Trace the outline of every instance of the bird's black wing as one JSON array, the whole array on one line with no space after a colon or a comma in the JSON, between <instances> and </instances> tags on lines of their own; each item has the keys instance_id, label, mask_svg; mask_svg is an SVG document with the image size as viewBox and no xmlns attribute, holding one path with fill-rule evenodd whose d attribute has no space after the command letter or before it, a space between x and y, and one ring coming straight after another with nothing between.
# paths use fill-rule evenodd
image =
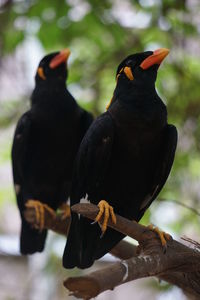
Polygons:
<instances>
[{"instance_id":1,"label":"bird's black wing","mask_svg":"<svg viewBox=\"0 0 200 300\"><path fill-rule=\"evenodd\" d=\"M28 145L28 139L30 134L31 120L29 114L29 112L26 112L19 120L15 131L12 148L12 160L13 178L15 187L16 195L16 197L19 193L23 182L24 174L24 170L26 158L26 154ZM22 205L18 203L19 207L20 206Z\"/></svg>"},{"instance_id":2,"label":"bird's black wing","mask_svg":"<svg viewBox=\"0 0 200 300\"><path fill-rule=\"evenodd\" d=\"M158 156L156 160L156 164L154 170L154 172L149 180L149 189L145 198L142 202L136 219L134 220L139 221L146 210L157 196L160 192L164 185L169 175L174 159L175 152L177 143L177 132L176 128L172 125L167 125L164 129L162 133L161 142ZM103 238L98 241L98 246L95 252L95 259L98 259L104 255L114 247L124 236L117 231L108 228Z\"/></svg>"},{"instance_id":3,"label":"bird's black wing","mask_svg":"<svg viewBox=\"0 0 200 300\"><path fill-rule=\"evenodd\" d=\"M82 108L78 107L78 110L80 113L81 114L77 116L79 117L77 121L77 122L79 126L79 131L74 137L75 141L77 138L77 148L75 149L73 149L73 153L69 154L71 155L72 166L75 162L75 157L77 150L78 152L78 147L82 140L88 129L92 123L94 119L92 114ZM69 197L72 183L71 180L71 172L70 175L70 181L67 175L65 178L67 179L63 182L62 186L61 191L62 189L62 194L64 197L63 202L65 202ZM65 175L69 172L69 168L71 170L69 167L69 164L67 164L66 169ZM67 155L66 152L65 155Z\"/></svg>"},{"instance_id":4,"label":"bird's black wing","mask_svg":"<svg viewBox=\"0 0 200 300\"><path fill-rule=\"evenodd\" d=\"M90 126L92 123L94 119L92 114L83 109L81 116L80 123L81 121L81 141L82 139Z\"/></svg>"},{"instance_id":5,"label":"bird's black wing","mask_svg":"<svg viewBox=\"0 0 200 300\"><path fill-rule=\"evenodd\" d=\"M112 118L108 113L105 113L97 118L90 127L85 136L80 146L78 154L76 159L75 168L72 185L71 200L71 205L78 203L87 194L92 195L94 190L99 197L101 197L101 187L104 181L105 173L109 164L113 144L114 134L114 128ZM94 262L95 243L95 239L99 238L101 234L101 231L98 224L92 225L88 219L80 217L76 214L72 213L72 220L69 233L68 238L63 257L63 265L67 268L72 268L76 266L80 268L85 268L90 266ZM96 199L92 199L94 204Z\"/></svg>"},{"instance_id":6,"label":"bird's black wing","mask_svg":"<svg viewBox=\"0 0 200 300\"><path fill-rule=\"evenodd\" d=\"M15 131L13 143L12 148L12 161L13 177L16 195L18 207L20 212L22 222L21 226L20 243L20 250L22 254L31 254L37 251L41 252L43 249L47 232L45 229L41 232L32 228L29 223L25 220L24 216L25 202L26 200L24 194L24 190L26 189L25 182L25 174L26 164L28 163L27 159L27 151L29 146L30 148L29 140L31 133L31 121L30 112L26 112L20 119L18 123Z\"/></svg>"},{"instance_id":7,"label":"bird's black wing","mask_svg":"<svg viewBox=\"0 0 200 300\"><path fill-rule=\"evenodd\" d=\"M176 149L177 141L177 132L176 128L172 125L167 125L162 133L161 144L159 151L159 154L156 161L157 161L154 174L152 174L152 181L149 186L149 192L147 192L147 196L145 198L142 202L136 219L134 220L138 221L142 218L143 214L160 192L164 185L169 175L174 159ZM110 228L108 228L103 238L98 243L98 247L95 252L95 259L99 259L101 257L109 251L124 237L121 233Z\"/></svg>"},{"instance_id":8,"label":"bird's black wing","mask_svg":"<svg viewBox=\"0 0 200 300\"><path fill-rule=\"evenodd\" d=\"M88 194L101 189L101 185L103 184L104 174L107 168L109 161L113 142L114 130L113 123L112 119L107 112L96 119L91 126L84 137L80 145L78 153L76 159L75 166L72 183L72 189L70 197L71 199L71 206L79 202L81 198L85 197L87 193Z\"/></svg>"},{"instance_id":9,"label":"bird's black wing","mask_svg":"<svg viewBox=\"0 0 200 300\"><path fill-rule=\"evenodd\" d=\"M143 202L141 203L139 217L138 215L138 220L141 219L141 218L146 210L151 204L158 195L163 187L169 175L171 168L173 164L175 154L177 143L177 131L175 126L171 125L167 125L163 132L161 147L157 161L157 164L155 170L155 174L153 177L153 179L150 192L148 194L145 198Z\"/></svg>"}]
</instances>

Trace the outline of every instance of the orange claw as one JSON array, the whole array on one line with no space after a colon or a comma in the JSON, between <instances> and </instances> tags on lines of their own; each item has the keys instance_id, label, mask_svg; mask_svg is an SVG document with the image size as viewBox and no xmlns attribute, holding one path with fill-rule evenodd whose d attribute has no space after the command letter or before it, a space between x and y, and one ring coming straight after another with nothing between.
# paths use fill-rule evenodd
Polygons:
<instances>
[{"instance_id":1,"label":"orange claw","mask_svg":"<svg viewBox=\"0 0 200 300\"><path fill-rule=\"evenodd\" d=\"M55 211L46 204L42 204L40 201L36 200L34 200L30 199L30 201L29 199L25 205L28 209L29 208L35 209L36 217L36 224L34 226L35 228L40 230L41 232L44 228L44 223L45 213L45 209L51 214L54 219L56 216Z\"/></svg>"},{"instance_id":2,"label":"orange claw","mask_svg":"<svg viewBox=\"0 0 200 300\"><path fill-rule=\"evenodd\" d=\"M165 253L166 250L167 248L167 241L172 239L171 235L163 231L159 230L159 228L154 226L154 225L151 224L147 226L148 229L154 231L156 234L157 232L158 237L160 238L161 244Z\"/></svg>"},{"instance_id":3,"label":"orange claw","mask_svg":"<svg viewBox=\"0 0 200 300\"><path fill-rule=\"evenodd\" d=\"M61 218L63 220L71 216L71 210L69 205L65 203L64 203L59 207L59 211L60 210L62 215Z\"/></svg>"},{"instance_id":4,"label":"orange claw","mask_svg":"<svg viewBox=\"0 0 200 300\"><path fill-rule=\"evenodd\" d=\"M95 223L100 221L103 215L104 215L104 218L103 223L101 227L102 233L102 237L103 235L107 229L107 226L109 218L111 217L112 222L115 224L116 224L116 217L114 213L113 207L109 205L109 203L104 200L101 200L98 204L99 210L100 210L98 214L95 219Z\"/></svg>"}]
</instances>

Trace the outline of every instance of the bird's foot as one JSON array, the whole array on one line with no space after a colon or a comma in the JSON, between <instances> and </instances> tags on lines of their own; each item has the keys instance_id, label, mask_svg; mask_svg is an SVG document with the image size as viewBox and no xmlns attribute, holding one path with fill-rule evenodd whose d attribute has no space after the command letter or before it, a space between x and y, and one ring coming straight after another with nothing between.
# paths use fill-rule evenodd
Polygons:
<instances>
[{"instance_id":1,"label":"bird's foot","mask_svg":"<svg viewBox=\"0 0 200 300\"><path fill-rule=\"evenodd\" d=\"M95 222L93 223L99 223L103 215L104 215L103 224L102 222L101 229L102 233L101 237L103 236L107 229L107 226L109 218L111 217L112 222L115 224L116 224L116 217L114 213L113 207L109 205L109 203L104 200L101 200L98 204L99 210L100 210L98 214L95 219Z\"/></svg>"},{"instance_id":2,"label":"bird's foot","mask_svg":"<svg viewBox=\"0 0 200 300\"><path fill-rule=\"evenodd\" d=\"M56 214L55 211L46 204L44 204L37 200L33 200L31 199L27 201L25 205L28 209L29 208L35 209L36 219L36 224L34 224L34 228L37 229L39 229L41 232L44 228L45 210L46 209L50 215L54 218L56 218Z\"/></svg>"},{"instance_id":3,"label":"bird's foot","mask_svg":"<svg viewBox=\"0 0 200 300\"><path fill-rule=\"evenodd\" d=\"M61 219L63 220L71 216L71 210L69 205L65 203L64 203L59 207L59 211L61 212Z\"/></svg>"},{"instance_id":4,"label":"bird's foot","mask_svg":"<svg viewBox=\"0 0 200 300\"><path fill-rule=\"evenodd\" d=\"M161 242L161 244L163 248L164 253L166 252L167 248L167 241L171 240L172 238L173 237L169 234L165 232L160 230L159 228L154 226L154 225L151 224L147 226L148 229L155 232L155 234L156 232Z\"/></svg>"}]
</instances>

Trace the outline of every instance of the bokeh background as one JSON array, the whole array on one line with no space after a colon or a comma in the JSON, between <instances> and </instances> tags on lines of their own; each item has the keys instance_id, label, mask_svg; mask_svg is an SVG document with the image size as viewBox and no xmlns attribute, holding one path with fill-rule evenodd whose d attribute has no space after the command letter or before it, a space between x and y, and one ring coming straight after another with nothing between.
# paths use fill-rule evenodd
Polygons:
<instances>
[{"instance_id":1,"label":"bokeh background","mask_svg":"<svg viewBox=\"0 0 200 300\"><path fill-rule=\"evenodd\" d=\"M61 267L61 257L65 241L62 237L51 233L48 238L45 252L29 257L20 257L18 249L18 238L20 227L20 220L16 205L12 182L10 155L13 134L16 123L21 114L29 108L29 100L34 84L34 75L39 61L44 54L67 47L71 49L69 64L68 88L82 106L98 115L103 112L112 95L115 84L115 74L117 66L122 59L131 53L163 47L170 48L171 52L159 70L157 89L159 94L168 107L169 121L178 127L179 139L175 162L169 179L157 201L155 201L142 220L143 225L151 221L172 234L177 239L184 235L199 241L200 227L200 175L200 48L200 0L141 0L137 1L129 0L41 0L0 0L0 299L4 300L73 299L63 287L62 282L65 277L80 274L79 270L67 271ZM126 284L110 292L104 293L96 299L154 299L159 300L186 299L181 290L163 282L159 283L156 279L144 279ZM107 255L93 267L98 268L113 261L111 256ZM192 207L195 211L184 207L183 205Z\"/></svg>"}]
</instances>

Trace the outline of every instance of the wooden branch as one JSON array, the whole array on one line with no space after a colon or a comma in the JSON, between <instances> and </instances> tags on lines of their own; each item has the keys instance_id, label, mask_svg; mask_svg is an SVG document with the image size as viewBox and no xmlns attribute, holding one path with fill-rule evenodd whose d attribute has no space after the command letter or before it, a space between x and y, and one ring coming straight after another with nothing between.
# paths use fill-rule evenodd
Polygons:
<instances>
[{"instance_id":1,"label":"wooden branch","mask_svg":"<svg viewBox=\"0 0 200 300\"><path fill-rule=\"evenodd\" d=\"M57 214L55 219L44 206L44 214L45 212L44 219L44 227L45 229L49 229L57 233L62 235L67 236L68 230L70 225L71 219L72 218L68 217L64 219L62 219L62 214ZM33 225L33 226L37 224L36 213L35 209L33 208L27 208L24 213L25 218L27 221L28 222Z\"/></svg>"},{"instance_id":2,"label":"wooden branch","mask_svg":"<svg viewBox=\"0 0 200 300\"><path fill-rule=\"evenodd\" d=\"M89 299L108 289L112 289L116 286L128 281L144 277L155 276L172 284L179 286L183 291L197 299L200 297L200 281L199 262L199 252L191 249L182 244L175 241L170 241L166 254L163 254L160 243L154 233L146 229L146 227L118 216L117 217L117 226L111 225L117 230L134 238L139 240L140 244L140 256L138 256L138 247L124 241L121 241L117 246L112 249L110 253L115 256L126 261L119 262L100 270L81 277L69 278L63 284L76 296L82 297L86 299ZM66 236L69 228L70 218L63 220L62 215L58 214L55 219L45 209L45 228L50 229L58 233ZM98 208L91 204L82 204L72 207L74 211L83 213L87 217L94 219L98 212ZM25 215L27 220L32 224L36 223L35 209L27 209Z\"/></svg>"},{"instance_id":3,"label":"wooden branch","mask_svg":"<svg viewBox=\"0 0 200 300\"><path fill-rule=\"evenodd\" d=\"M155 247L155 253L159 252L158 251L158 247L161 252L163 251L159 238L153 231L147 229L147 227L136 222L127 219L116 214L117 221L114 225L109 219L108 225L112 228L126 235L131 237L139 242L142 251L144 251L146 256L150 250L150 254L152 254ZM90 219L94 220L100 209L95 205L91 204L87 204L77 204L72 207L73 211L82 215ZM167 250L168 254L175 249L177 251L184 251L188 252L192 254L193 250L182 244L174 240L170 240L172 241L168 241L168 246Z\"/></svg>"},{"instance_id":4,"label":"wooden branch","mask_svg":"<svg viewBox=\"0 0 200 300\"><path fill-rule=\"evenodd\" d=\"M109 252L109 253L117 258L118 258L122 260L128 259L132 257L134 257L138 255L137 253L138 247L126 241L122 240Z\"/></svg>"},{"instance_id":5,"label":"wooden branch","mask_svg":"<svg viewBox=\"0 0 200 300\"><path fill-rule=\"evenodd\" d=\"M47 229L51 230L61 235L67 236L68 231L69 229L71 218L69 217L65 219L62 218L62 214L57 214L55 220L46 208L44 207L45 214L44 223L44 228ZM136 251L136 247L133 245L124 241L121 241L117 246L112 249L110 253L116 257L122 259L127 259L135 255ZM33 226L37 224L36 216L36 212L34 208L27 208L24 214L25 218L29 223L33 225Z\"/></svg>"},{"instance_id":6,"label":"wooden branch","mask_svg":"<svg viewBox=\"0 0 200 300\"><path fill-rule=\"evenodd\" d=\"M173 240L169 242L166 254L163 253L162 248L154 232L146 229L146 227L135 222L130 221L117 215L117 221L116 225L109 223L109 226L139 241L140 245L140 255L120 262L115 263L105 268L80 277L70 278L64 281L65 287L69 289L76 297L80 297L86 299L90 299L109 289L113 289L119 285L132 280L152 276L156 276L160 279L165 280L182 288L186 292L197 298L200 297L200 253L178 242ZM72 207L73 211L81 214L91 219L95 218L98 212L98 207L91 204L78 204ZM134 250L134 255L137 253Z\"/></svg>"},{"instance_id":7,"label":"wooden branch","mask_svg":"<svg viewBox=\"0 0 200 300\"><path fill-rule=\"evenodd\" d=\"M117 286L130 281L141 278L153 276L158 276L164 273L180 271L182 269L189 268L190 262L190 257L183 255L178 255L169 259L169 257L163 254L162 256L159 255L134 257L130 259L115 263L110 266L81 277L69 278L64 282L65 287L71 291L75 297L86 299L90 299L107 290L113 290ZM198 295L200 295L200 288L199 283L197 290L194 290L194 287L186 287L183 283L178 286L183 287L185 291ZM196 257L195 259L200 269L200 263ZM184 262L186 258L189 261L183 265L183 260ZM177 280L177 277L175 273L175 280ZM200 280L200 275L197 279ZM172 278L172 282L174 281Z\"/></svg>"}]
</instances>

